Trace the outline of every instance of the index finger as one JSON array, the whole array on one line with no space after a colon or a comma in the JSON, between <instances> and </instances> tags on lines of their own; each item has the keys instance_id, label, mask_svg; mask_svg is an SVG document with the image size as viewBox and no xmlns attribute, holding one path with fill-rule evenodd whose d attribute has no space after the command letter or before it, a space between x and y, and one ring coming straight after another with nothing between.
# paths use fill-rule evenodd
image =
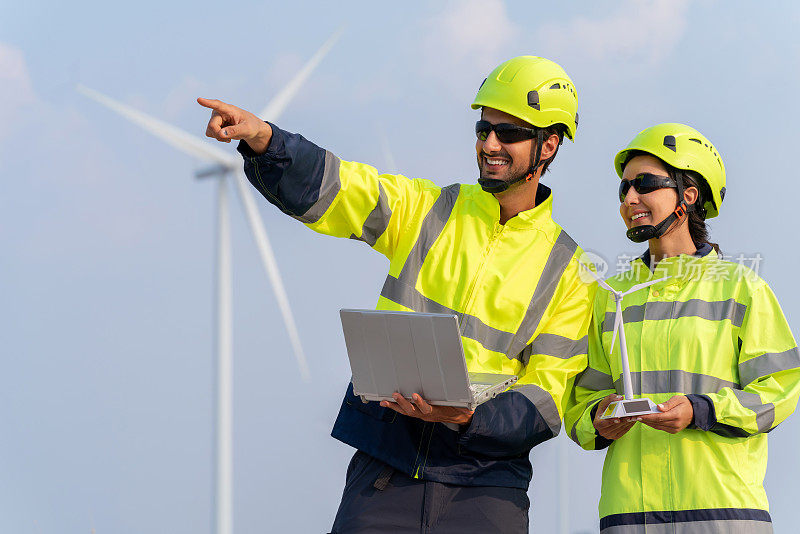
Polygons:
<instances>
[{"instance_id":1,"label":"index finger","mask_svg":"<svg viewBox=\"0 0 800 534\"><path fill-rule=\"evenodd\" d=\"M661 413L647 414L637 416L642 422L649 423L661 423L675 419L677 419L677 414L672 412L665 412Z\"/></svg>"},{"instance_id":2,"label":"index finger","mask_svg":"<svg viewBox=\"0 0 800 534\"><path fill-rule=\"evenodd\" d=\"M219 111L223 111L232 107L231 105L219 100L215 99L209 99L201 97L197 97L197 101L201 106Z\"/></svg>"}]
</instances>

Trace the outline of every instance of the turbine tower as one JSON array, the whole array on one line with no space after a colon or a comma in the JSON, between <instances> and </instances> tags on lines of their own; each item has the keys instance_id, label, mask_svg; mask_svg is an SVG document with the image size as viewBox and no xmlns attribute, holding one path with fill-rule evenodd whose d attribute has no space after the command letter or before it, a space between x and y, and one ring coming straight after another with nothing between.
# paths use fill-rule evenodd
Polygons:
<instances>
[{"instance_id":1,"label":"turbine tower","mask_svg":"<svg viewBox=\"0 0 800 534\"><path fill-rule=\"evenodd\" d=\"M302 380L310 382L310 374L290 305L266 231L242 168L241 159L202 139L114 100L98 92L83 86L77 86L78 91L123 116L172 146L211 165L195 173L197 178L217 177L217 239L215 316L217 323L215 346L216 361L215 504L214 521L216 534L233 534L232 494L233 451L232 432L232 374L233 364L232 341L232 271L228 192L227 183L230 177L234 182L262 262L271 283L292 347ZM264 120L276 121L299 89L344 31L340 29L334 33L260 113L259 117Z\"/></svg>"}]
</instances>

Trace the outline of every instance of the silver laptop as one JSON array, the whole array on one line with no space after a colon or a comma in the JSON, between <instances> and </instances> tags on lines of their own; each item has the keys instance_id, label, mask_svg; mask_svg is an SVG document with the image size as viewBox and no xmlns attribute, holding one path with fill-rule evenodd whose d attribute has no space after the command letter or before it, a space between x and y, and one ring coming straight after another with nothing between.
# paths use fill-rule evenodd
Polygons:
<instances>
[{"instance_id":1,"label":"silver laptop","mask_svg":"<svg viewBox=\"0 0 800 534\"><path fill-rule=\"evenodd\" d=\"M386 400L393 400L392 393L398 392L408 399L416 392L431 404L469 408L473 410L480 404L494 397L517 381L518 376L488 373L468 373L462 346L457 317L449 314L417 313L391 311L342 309L340 312L345 340L353 377L352 381L355 394L360 396L363 402Z\"/></svg>"}]
</instances>

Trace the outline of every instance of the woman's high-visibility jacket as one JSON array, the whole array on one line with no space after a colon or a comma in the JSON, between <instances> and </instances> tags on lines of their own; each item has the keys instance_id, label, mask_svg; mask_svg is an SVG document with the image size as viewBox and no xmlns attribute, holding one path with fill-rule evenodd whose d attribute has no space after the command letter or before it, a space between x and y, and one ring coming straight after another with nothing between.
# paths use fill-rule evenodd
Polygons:
<instances>
[{"instance_id":1,"label":"woman's high-visibility jacket","mask_svg":"<svg viewBox=\"0 0 800 534\"><path fill-rule=\"evenodd\" d=\"M723 260L705 243L694 256L682 255L659 261L654 273L649 269L649 254L632 262L632 270L607 280L610 286L623 291L637 283L669 276L666 280L623 297L623 315L634 396L644 395L659 403L681 393L688 396L694 409L694 419L688 428L673 435L637 422L622 438L610 442L597 434L592 422L599 401L611 393L623 394L619 336L609 357L616 305L608 290L597 291L589 337L589 361L587 369L577 378L564 423L571 437L586 450L607 448L599 507L602 534L673 533L772 533L763 481L767 463L767 433L794 411L800 394L800 353L773 292L753 271L741 265Z\"/></svg>"},{"instance_id":2,"label":"woman's high-visibility jacket","mask_svg":"<svg viewBox=\"0 0 800 534\"><path fill-rule=\"evenodd\" d=\"M577 245L551 218L552 197L548 188L540 185L535 208L522 212L501 226L498 200L475 185L454 185L441 188L427 180L413 180L397 175L378 174L372 166L342 160L299 136L273 127L273 137L266 153L257 157L246 144L240 144L248 179L273 204L319 233L363 241L389 259L390 267L377 304L378 309L457 314L459 320L468 371L517 374L520 380L512 389L477 407L470 425L460 431L401 415L374 402L362 403L349 386L331 435L410 475L429 480L464 485L486 485L527 488L532 474L528 453L533 446L558 434L561 425L562 399L574 376L586 367L587 332L595 286L580 280Z\"/></svg>"}]
</instances>

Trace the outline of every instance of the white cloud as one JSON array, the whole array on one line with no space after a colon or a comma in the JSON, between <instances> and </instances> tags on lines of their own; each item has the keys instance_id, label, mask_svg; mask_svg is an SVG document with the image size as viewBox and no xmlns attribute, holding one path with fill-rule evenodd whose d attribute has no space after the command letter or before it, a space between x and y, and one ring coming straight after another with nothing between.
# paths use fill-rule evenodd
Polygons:
<instances>
[{"instance_id":1,"label":"white cloud","mask_svg":"<svg viewBox=\"0 0 800 534\"><path fill-rule=\"evenodd\" d=\"M175 86L170 91L164 99L163 105L165 116L169 119L174 119L187 109L197 107L195 100L200 95L206 86L196 78L192 76L184 76L182 80Z\"/></svg>"},{"instance_id":2,"label":"white cloud","mask_svg":"<svg viewBox=\"0 0 800 534\"><path fill-rule=\"evenodd\" d=\"M688 0L661 1L657 0L626 0L617 4L614 12L605 17L594 19L579 17L565 23L552 23L542 25L537 32L550 55L563 61L613 62L621 66L621 62L633 62L653 65L657 64L670 54L685 33Z\"/></svg>"},{"instance_id":3,"label":"white cloud","mask_svg":"<svg viewBox=\"0 0 800 534\"><path fill-rule=\"evenodd\" d=\"M35 102L36 98L32 86L23 54L20 50L4 43L0 43L0 113L7 119L22 113L22 108Z\"/></svg>"},{"instance_id":4,"label":"white cloud","mask_svg":"<svg viewBox=\"0 0 800 534\"><path fill-rule=\"evenodd\" d=\"M427 37L422 41L425 66L432 74L444 78L454 79L454 70L465 66L470 79L475 77L475 72L487 73L504 59L503 52L520 36L520 28L509 18L504 0L450 0L445 6L441 13L426 22ZM457 83L461 83L460 77L455 76Z\"/></svg>"}]
</instances>

